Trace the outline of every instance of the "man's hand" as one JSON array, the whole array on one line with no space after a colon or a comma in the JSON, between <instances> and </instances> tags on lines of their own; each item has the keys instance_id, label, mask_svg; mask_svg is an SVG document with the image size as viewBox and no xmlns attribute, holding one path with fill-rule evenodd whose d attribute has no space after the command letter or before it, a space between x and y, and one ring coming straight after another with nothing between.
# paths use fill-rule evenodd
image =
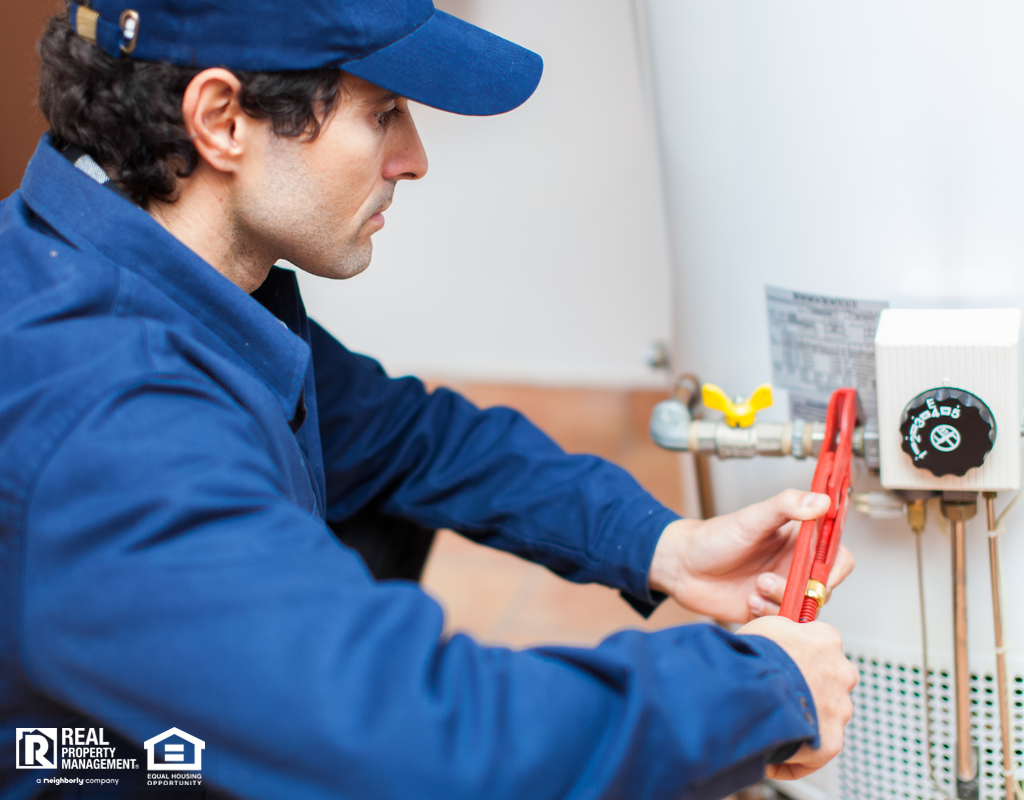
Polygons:
<instances>
[{"instance_id":1,"label":"man's hand","mask_svg":"<svg viewBox=\"0 0 1024 800\"><path fill-rule=\"evenodd\" d=\"M733 513L706 520L679 520L667 526L656 547L649 574L650 588L669 594L684 607L721 621L740 622L778 613L801 520L817 519L828 510L828 495L788 490L766 501L752 505ZM840 583L854 567L853 555L841 545L827 587L828 591Z\"/></svg>"},{"instance_id":2,"label":"man's hand","mask_svg":"<svg viewBox=\"0 0 1024 800\"><path fill-rule=\"evenodd\" d=\"M821 622L799 624L785 618L776 616L757 619L737 630L739 634L756 634L772 640L790 656L800 670L811 692L817 717L820 746L814 749L805 744L792 757L782 764L768 765L765 777L782 780L790 780L802 777L818 769L839 753L843 746L844 728L853 715L853 707L849 694L858 682L858 672L843 654L841 637L833 627Z\"/></svg>"}]
</instances>

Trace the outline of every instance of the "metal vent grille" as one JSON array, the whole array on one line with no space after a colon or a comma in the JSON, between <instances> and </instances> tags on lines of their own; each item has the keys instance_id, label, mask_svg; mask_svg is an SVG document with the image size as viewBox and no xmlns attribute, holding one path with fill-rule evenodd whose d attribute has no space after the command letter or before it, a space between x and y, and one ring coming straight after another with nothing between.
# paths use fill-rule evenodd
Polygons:
<instances>
[{"instance_id":1,"label":"metal vent grille","mask_svg":"<svg viewBox=\"0 0 1024 800\"><path fill-rule=\"evenodd\" d=\"M922 703L923 683L920 667L912 664L848 654L860 673L860 683L853 693L854 716L847 729L845 747L839 758L839 786L841 800L921 800L938 796L931 788L925 751L926 741ZM983 800L1003 800L1001 737L996 686L993 674L971 675L972 721L974 744L979 747L982 776L981 792ZM944 670L930 670L930 704L932 719L932 752L936 778L947 792L951 792L955 729L951 676ZM1024 677L1015 674L1010 681L1016 762L1021 761L1024 738Z\"/></svg>"}]
</instances>

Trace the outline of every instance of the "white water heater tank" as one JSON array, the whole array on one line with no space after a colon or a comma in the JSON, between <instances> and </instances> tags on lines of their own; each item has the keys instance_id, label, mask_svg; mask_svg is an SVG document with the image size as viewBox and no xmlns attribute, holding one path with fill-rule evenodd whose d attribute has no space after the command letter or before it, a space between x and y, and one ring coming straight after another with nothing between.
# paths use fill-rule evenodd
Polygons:
<instances>
[{"instance_id":1,"label":"white water heater tank","mask_svg":"<svg viewBox=\"0 0 1024 800\"><path fill-rule=\"evenodd\" d=\"M765 285L818 296L888 302L892 309L1021 309L1024 303L1024 7L1014 0L862 0L856 3L809 3L804 0L635 0L650 73L675 274L673 367L740 396L772 378ZM929 778L924 719L930 719L936 777L949 789L953 740L950 534L947 523L932 506L922 541L932 684L930 697L924 698L914 536L903 519L871 520L851 510L843 539L857 557L857 567L820 615L841 631L848 654L862 672L845 750L831 766L784 789L797 800L917 800L936 797ZM1002 798L1000 732L994 701L994 655L985 522L982 514L967 524L967 590L974 740L980 748L982 798ZM710 459L717 511L730 511L790 487L810 487L813 459ZM1016 759L1024 756L1024 580L1006 581L1007 632ZM1010 514L1002 549L1008 579L1024 569L1024 503ZM993 399L997 437L992 456L1010 462L1018 420ZM919 383L908 382L885 408L903 411L918 393L964 379L940 370ZM763 421L784 421L791 416L785 391L777 391L775 407L758 414ZM854 476L857 491L883 488L858 459ZM1011 468L999 487L1017 483ZM1008 491L995 500L1000 509L1011 499Z\"/></svg>"}]
</instances>

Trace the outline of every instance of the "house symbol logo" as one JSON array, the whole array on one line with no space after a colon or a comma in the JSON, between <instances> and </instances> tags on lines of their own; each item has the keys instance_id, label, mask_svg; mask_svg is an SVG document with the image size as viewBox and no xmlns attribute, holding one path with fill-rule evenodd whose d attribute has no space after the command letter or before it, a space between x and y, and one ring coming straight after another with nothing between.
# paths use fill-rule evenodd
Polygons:
<instances>
[{"instance_id":1,"label":"house symbol logo","mask_svg":"<svg viewBox=\"0 0 1024 800\"><path fill-rule=\"evenodd\" d=\"M57 728L16 728L16 769L57 769Z\"/></svg>"},{"instance_id":2,"label":"house symbol logo","mask_svg":"<svg viewBox=\"0 0 1024 800\"><path fill-rule=\"evenodd\" d=\"M168 730L144 742L144 746L147 752L149 771L180 771L201 771L202 752L205 747L204 741L175 727Z\"/></svg>"}]
</instances>

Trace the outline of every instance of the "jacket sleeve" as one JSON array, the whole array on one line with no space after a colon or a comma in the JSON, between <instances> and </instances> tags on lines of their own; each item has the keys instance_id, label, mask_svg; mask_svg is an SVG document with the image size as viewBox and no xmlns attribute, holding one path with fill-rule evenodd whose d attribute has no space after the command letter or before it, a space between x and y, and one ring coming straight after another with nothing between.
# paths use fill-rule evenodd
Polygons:
<instances>
[{"instance_id":1,"label":"jacket sleeve","mask_svg":"<svg viewBox=\"0 0 1024 800\"><path fill-rule=\"evenodd\" d=\"M22 555L19 658L32 685L52 699L117 729L136 744L173 726L206 740L203 776L235 797L300 800L343 798L458 800L473 798L717 798L760 777L766 759L782 745L816 736L807 687L793 663L770 641L697 625L650 634L622 632L593 649L548 648L518 652L479 646L465 636L442 637L442 611L416 585L399 581L374 583L357 557L336 542L321 520L290 501L282 490L281 473L250 417L213 389L139 385L95 405L60 444L35 482L18 540Z\"/></svg>"},{"instance_id":2,"label":"jacket sleeve","mask_svg":"<svg viewBox=\"0 0 1024 800\"><path fill-rule=\"evenodd\" d=\"M429 394L416 378L389 379L377 362L348 351L315 323L311 323L311 339L327 490L328 519L344 519L369 502L378 502L383 510L432 528L448 527L484 543L531 559L576 582L603 582L645 602L652 599L647 584L649 565L660 534L678 515L661 505L624 470L594 455L568 455L522 415L508 408L478 409L459 395L442 387Z\"/></svg>"}]
</instances>

